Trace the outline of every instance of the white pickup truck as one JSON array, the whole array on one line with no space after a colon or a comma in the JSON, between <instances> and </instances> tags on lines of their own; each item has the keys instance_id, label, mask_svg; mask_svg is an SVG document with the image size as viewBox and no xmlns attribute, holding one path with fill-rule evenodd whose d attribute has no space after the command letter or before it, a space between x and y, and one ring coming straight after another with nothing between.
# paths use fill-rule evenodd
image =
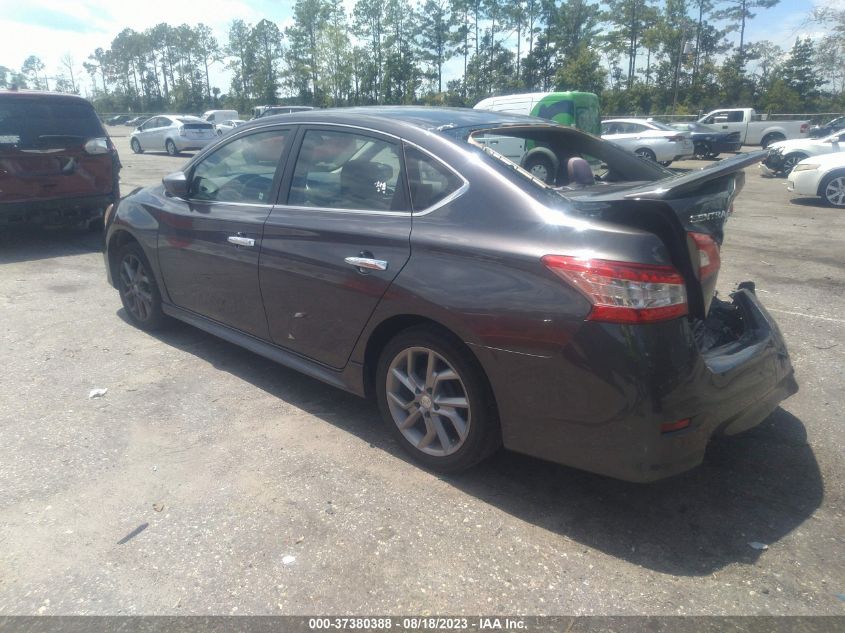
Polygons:
<instances>
[{"instance_id":1,"label":"white pickup truck","mask_svg":"<svg viewBox=\"0 0 845 633\"><path fill-rule=\"evenodd\" d=\"M711 112L699 119L698 123L705 124L725 132L739 132L743 145L761 145L764 149L774 142L807 137L810 126L808 121L767 120L767 115L759 115L751 108L719 109Z\"/></svg>"}]
</instances>

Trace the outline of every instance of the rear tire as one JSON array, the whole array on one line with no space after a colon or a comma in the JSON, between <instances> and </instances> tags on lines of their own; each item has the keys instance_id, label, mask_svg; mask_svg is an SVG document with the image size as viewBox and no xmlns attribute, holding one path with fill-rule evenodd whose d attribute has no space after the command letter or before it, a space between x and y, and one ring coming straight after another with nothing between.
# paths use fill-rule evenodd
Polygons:
<instances>
[{"instance_id":1,"label":"rear tire","mask_svg":"<svg viewBox=\"0 0 845 633\"><path fill-rule=\"evenodd\" d=\"M644 159L654 162L656 162L656 157L655 153L651 150L647 148L640 148L635 151L636 155Z\"/></svg>"},{"instance_id":2,"label":"rear tire","mask_svg":"<svg viewBox=\"0 0 845 633\"><path fill-rule=\"evenodd\" d=\"M761 142L762 148L765 149L773 143L781 141L786 140L786 138L783 134L777 133L770 133L763 138Z\"/></svg>"},{"instance_id":3,"label":"rear tire","mask_svg":"<svg viewBox=\"0 0 845 633\"><path fill-rule=\"evenodd\" d=\"M442 473L454 473L468 469L492 454L501 444L501 434L495 400L486 376L478 362L459 340L439 328L428 326L416 326L401 332L388 343L381 354L376 371L376 392L381 415L396 439L414 460L431 470Z\"/></svg>"},{"instance_id":4,"label":"rear tire","mask_svg":"<svg viewBox=\"0 0 845 633\"><path fill-rule=\"evenodd\" d=\"M134 153L138 154L142 154L144 150L143 150L139 141L137 138L133 138L130 143L131 148Z\"/></svg>"},{"instance_id":5,"label":"rear tire","mask_svg":"<svg viewBox=\"0 0 845 633\"><path fill-rule=\"evenodd\" d=\"M177 156L179 153L179 151L172 139L167 139L165 146L166 151L168 155L173 156Z\"/></svg>"},{"instance_id":6,"label":"rear tire","mask_svg":"<svg viewBox=\"0 0 845 633\"><path fill-rule=\"evenodd\" d=\"M116 259L117 264L114 273L122 303L129 319L136 327L148 331L159 330L166 322L166 317L162 310L161 296L151 267L140 245L134 242L130 242L122 247L118 252Z\"/></svg>"},{"instance_id":7,"label":"rear tire","mask_svg":"<svg viewBox=\"0 0 845 633\"><path fill-rule=\"evenodd\" d=\"M822 182L819 188L819 194L828 205L838 208L845 208L845 172L835 172L826 177Z\"/></svg>"}]
</instances>

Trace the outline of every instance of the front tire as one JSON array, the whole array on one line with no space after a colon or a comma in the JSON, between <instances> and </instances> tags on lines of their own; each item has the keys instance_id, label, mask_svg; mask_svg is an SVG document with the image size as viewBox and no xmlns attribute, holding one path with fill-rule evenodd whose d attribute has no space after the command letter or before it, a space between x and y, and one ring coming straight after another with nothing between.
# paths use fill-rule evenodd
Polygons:
<instances>
[{"instance_id":1,"label":"front tire","mask_svg":"<svg viewBox=\"0 0 845 633\"><path fill-rule=\"evenodd\" d=\"M819 190L819 194L828 205L839 208L845 208L845 172L837 172L826 177L820 186Z\"/></svg>"},{"instance_id":2,"label":"front tire","mask_svg":"<svg viewBox=\"0 0 845 633\"><path fill-rule=\"evenodd\" d=\"M550 157L540 152L529 157L525 163L524 168L533 175L547 184L553 184L555 177L555 165Z\"/></svg>"},{"instance_id":3,"label":"front tire","mask_svg":"<svg viewBox=\"0 0 845 633\"><path fill-rule=\"evenodd\" d=\"M694 158L698 160L702 160L710 158L712 155L712 148L710 143L703 141L694 143Z\"/></svg>"},{"instance_id":4,"label":"front tire","mask_svg":"<svg viewBox=\"0 0 845 633\"><path fill-rule=\"evenodd\" d=\"M477 360L458 340L437 328L422 326L403 331L388 343L380 357L376 372L376 392L382 417L398 441L414 460L431 470L442 473L454 473L468 469L493 453L501 445L501 435L495 401L487 379Z\"/></svg>"},{"instance_id":5,"label":"front tire","mask_svg":"<svg viewBox=\"0 0 845 633\"><path fill-rule=\"evenodd\" d=\"M120 297L130 321L136 326L143 330L152 331L159 329L164 325L166 318L162 310L161 296L153 272L143 251L137 243L131 242L121 248L117 256L116 277Z\"/></svg>"},{"instance_id":6,"label":"front tire","mask_svg":"<svg viewBox=\"0 0 845 633\"><path fill-rule=\"evenodd\" d=\"M168 155L173 156L177 156L179 153L178 149L172 139L167 139L165 146L166 151Z\"/></svg>"},{"instance_id":7,"label":"front tire","mask_svg":"<svg viewBox=\"0 0 845 633\"><path fill-rule=\"evenodd\" d=\"M801 161L809 157L806 154L795 152L786 155L783 160L779 173L783 176L788 176L796 165Z\"/></svg>"},{"instance_id":8,"label":"front tire","mask_svg":"<svg viewBox=\"0 0 845 633\"><path fill-rule=\"evenodd\" d=\"M131 148L134 153L138 154L142 154L143 150L139 141L137 138L133 138L130 143Z\"/></svg>"}]
</instances>

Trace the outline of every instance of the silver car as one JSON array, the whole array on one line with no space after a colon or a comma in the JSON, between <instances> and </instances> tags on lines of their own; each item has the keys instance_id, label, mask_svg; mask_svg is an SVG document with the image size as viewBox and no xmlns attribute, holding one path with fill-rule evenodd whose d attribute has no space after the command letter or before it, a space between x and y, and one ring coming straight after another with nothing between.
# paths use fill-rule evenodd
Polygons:
<instances>
[{"instance_id":1,"label":"silver car","mask_svg":"<svg viewBox=\"0 0 845 633\"><path fill-rule=\"evenodd\" d=\"M215 131L218 136L222 136L226 133L231 131L235 128L245 123L245 121L239 120L225 120L214 125Z\"/></svg>"},{"instance_id":2,"label":"silver car","mask_svg":"<svg viewBox=\"0 0 845 633\"><path fill-rule=\"evenodd\" d=\"M186 115L158 115L150 118L132 132L130 136L130 144L133 152L140 154L146 151L166 151L170 156L175 156L184 151L201 149L218 138L212 124L204 121L198 117Z\"/></svg>"},{"instance_id":3,"label":"silver car","mask_svg":"<svg viewBox=\"0 0 845 633\"><path fill-rule=\"evenodd\" d=\"M689 132L683 132L655 121L640 119L626 119L607 119L601 123L601 135L603 139L611 141L622 147L631 151L644 158L667 165L673 161L692 157L694 153L694 145Z\"/></svg>"}]
</instances>

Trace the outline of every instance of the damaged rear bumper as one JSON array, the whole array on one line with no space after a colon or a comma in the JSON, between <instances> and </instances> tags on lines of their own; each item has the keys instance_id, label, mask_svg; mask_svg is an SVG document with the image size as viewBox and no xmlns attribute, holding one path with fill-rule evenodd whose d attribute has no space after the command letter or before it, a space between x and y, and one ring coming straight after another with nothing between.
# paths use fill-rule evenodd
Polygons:
<instances>
[{"instance_id":1,"label":"damaged rear bumper","mask_svg":"<svg viewBox=\"0 0 845 633\"><path fill-rule=\"evenodd\" d=\"M496 393L506 397L498 399L505 447L545 459L629 481L650 482L683 472L700 464L712 436L736 434L759 424L786 398L798 391L786 346L776 324L749 287L733 293L731 302L715 302L707 321L712 336L704 341L687 319L643 326L587 323L561 352L547 358L510 356L495 364L507 371L489 371ZM682 429L667 431L667 425L685 422Z\"/></svg>"}]
</instances>

